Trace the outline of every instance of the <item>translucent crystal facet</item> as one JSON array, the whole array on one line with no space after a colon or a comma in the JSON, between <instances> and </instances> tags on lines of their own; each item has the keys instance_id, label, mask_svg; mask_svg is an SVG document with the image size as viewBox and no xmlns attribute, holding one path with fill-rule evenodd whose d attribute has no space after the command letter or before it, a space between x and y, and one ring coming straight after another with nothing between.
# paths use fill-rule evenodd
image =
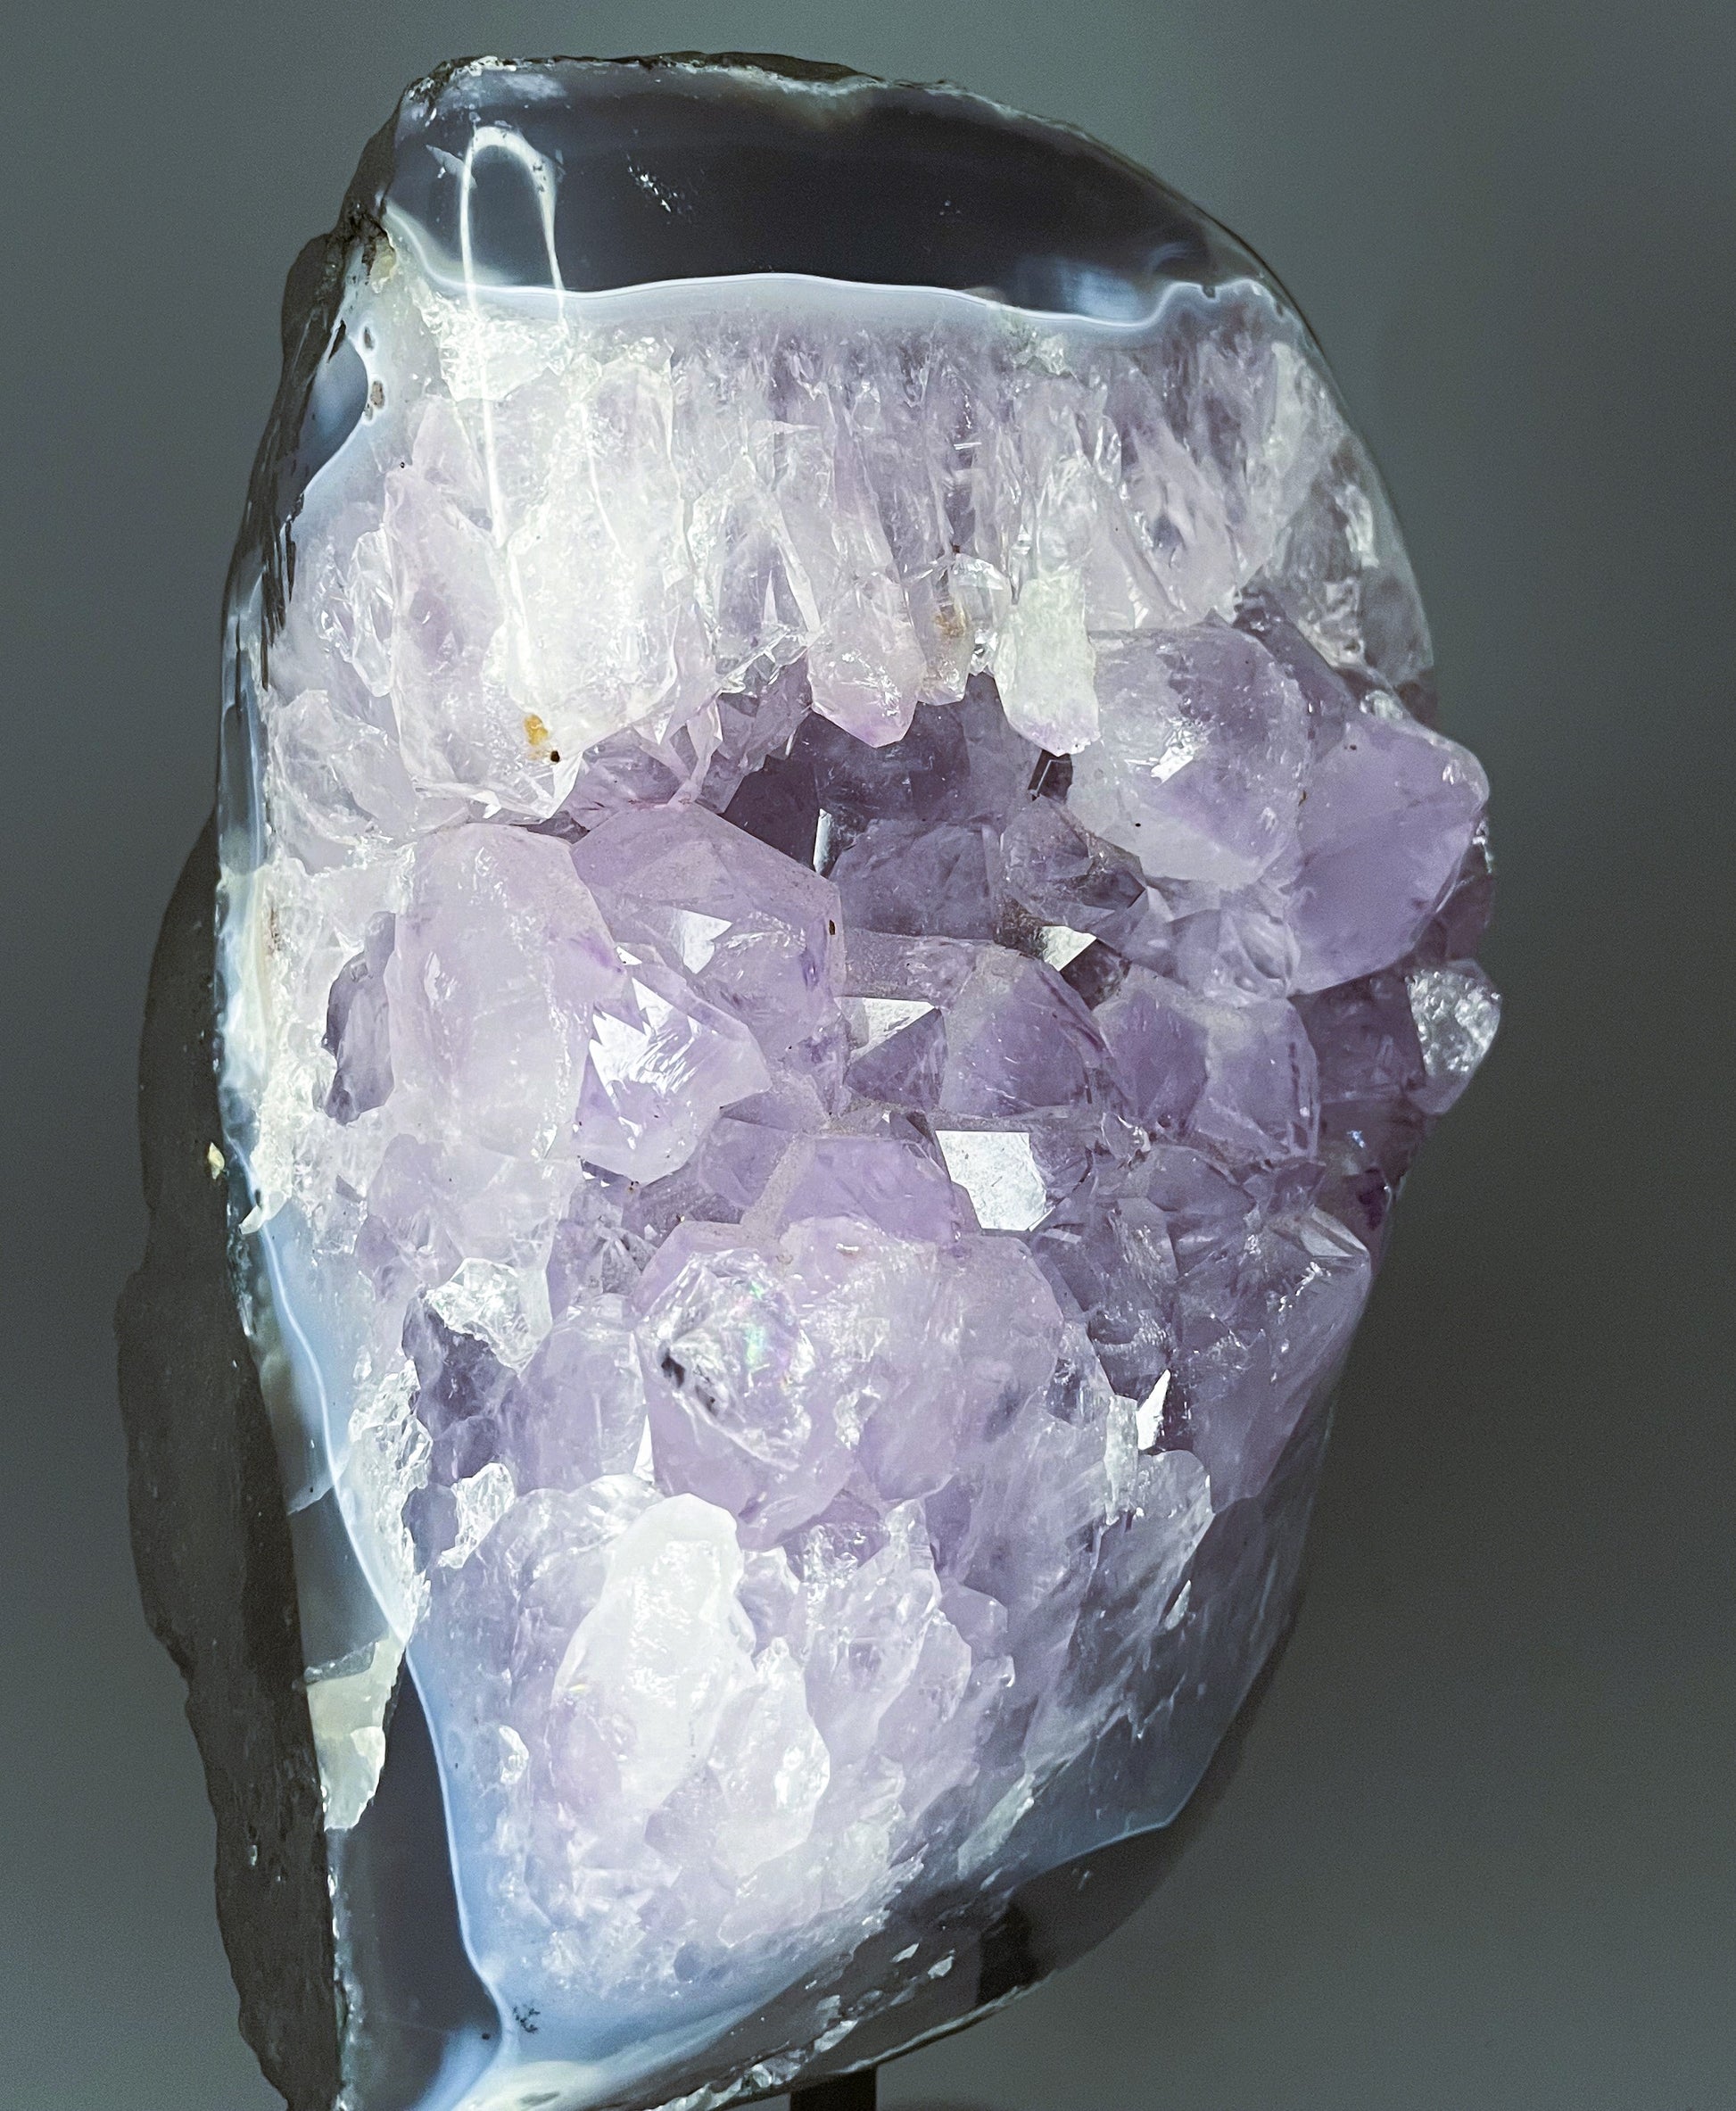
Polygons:
<instances>
[{"instance_id":1,"label":"translucent crystal facet","mask_svg":"<svg viewBox=\"0 0 1736 2111\"><path fill-rule=\"evenodd\" d=\"M1386 501L1297 316L1240 252L1113 314L947 279L915 290L765 269L616 290L567 286L534 108L578 89L558 68L511 70L525 123L500 119L501 79L465 73L427 90L428 170L447 214L517 213L517 271L450 254L398 194L338 256L320 359L361 361L361 407L236 591L233 667L243 738L226 765L220 1021L226 1122L252 1209L243 1228L351 1553L356 1656L308 1666L333 1687L327 1823L350 1832L376 1793L399 1657L432 1732L467 1956L501 2022L440 2104L647 2104L771 2089L950 1968L949 1937L853 1983L863 1946L1176 1816L1281 1627L1310 1483L1284 1474L1350 1341L1403 1169L1489 1047L1497 999L1477 966L1486 782L1471 756L1416 717L1427 634ZM356 2032L371 2015L361 1948L347 1962Z\"/></svg>"}]
</instances>

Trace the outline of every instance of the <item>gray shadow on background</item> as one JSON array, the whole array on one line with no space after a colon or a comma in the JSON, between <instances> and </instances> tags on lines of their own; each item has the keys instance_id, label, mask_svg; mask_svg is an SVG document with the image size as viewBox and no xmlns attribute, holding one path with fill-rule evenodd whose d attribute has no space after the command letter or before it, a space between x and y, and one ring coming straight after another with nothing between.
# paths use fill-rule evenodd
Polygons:
<instances>
[{"instance_id":1,"label":"gray shadow on background","mask_svg":"<svg viewBox=\"0 0 1736 2111\"><path fill-rule=\"evenodd\" d=\"M272 2111L244 2044L211 1909L212 1825L173 1669L145 1630L129 1562L108 1311L144 1245L132 1130L137 1026L157 919L211 799L220 583L277 366L277 302L288 262L334 211L360 146L409 77L464 49L800 48L883 72L939 75L1087 127L1145 161L1254 244L1301 300L1393 486L1439 644L1443 724L1490 766L1501 890L1489 953L1509 1015L1487 1071L1425 1154L1342 1396L1301 1624L1223 1807L1153 1900L1080 1966L985 2024L886 2072L889 2111L947 2101L1008 2111L1712 2111L1736 2072L1736 1641L1726 1198L1732 1188L1726 904L1736 185L1726 84L1736 73L1736 16L1725 4L1387 0L884 2L871 11L769 0L383 0L363 18L329 0L251 10L172 0L151 10L37 8L10 26L9 261L21 320L4 337L8 820L0 840L7 1020L0 1376L7 1407L0 1715L10 1829L0 1906L0 2097L33 2111Z\"/></svg>"}]
</instances>

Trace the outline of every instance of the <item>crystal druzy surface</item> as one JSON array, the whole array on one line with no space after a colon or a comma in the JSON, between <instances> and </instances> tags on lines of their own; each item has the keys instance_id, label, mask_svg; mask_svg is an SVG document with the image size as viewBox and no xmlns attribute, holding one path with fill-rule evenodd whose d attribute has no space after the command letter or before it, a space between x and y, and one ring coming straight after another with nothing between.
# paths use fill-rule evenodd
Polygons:
<instances>
[{"instance_id":1,"label":"crystal druzy surface","mask_svg":"<svg viewBox=\"0 0 1736 2111\"><path fill-rule=\"evenodd\" d=\"M1470 954L1485 915L1484 776L1430 721L1428 633L1386 500L1296 312L1245 252L1101 149L960 98L731 69L463 68L411 93L365 202L290 294L287 371L232 584L219 947L223 1114L244 1209L242 1289L294 1514L308 1700L333 1850L350 2099L371 2111L365 2043L384 2009L342 1854L378 1792L394 1693L408 1676L431 1732L464 1950L496 2014L429 2071L423 2102L576 2106L768 2090L947 1974L947 1914L1178 1813L1283 1626L1312 1477L1279 1469L1312 1422L1362 1308L1398 1180L1490 1043L1497 1003ZM822 236L835 174L897 120L973 144L952 179L893 143L877 234ZM1017 241L1026 191L971 195L1022 154L1032 197L1120 185L1101 244ZM585 141L654 232L610 231ZM853 1981L845 1967L894 1929L915 1931ZM635 151L621 111L674 113ZM745 110L754 145L711 138Z\"/></svg>"}]
</instances>

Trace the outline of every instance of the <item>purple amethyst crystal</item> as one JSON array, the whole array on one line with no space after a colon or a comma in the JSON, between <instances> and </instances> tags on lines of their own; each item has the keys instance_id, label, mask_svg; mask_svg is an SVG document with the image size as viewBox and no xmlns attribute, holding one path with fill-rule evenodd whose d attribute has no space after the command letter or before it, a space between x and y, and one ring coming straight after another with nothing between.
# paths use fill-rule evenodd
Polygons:
<instances>
[{"instance_id":1,"label":"purple amethyst crystal","mask_svg":"<svg viewBox=\"0 0 1736 2111\"><path fill-rule=\"evenodd\" d=\"M957 98L692 65L649 73L569 64L456 70L406 99L386 180L335 241L264 462L235 584L219 952L225 1123L246 1194L244 1295L275 1400L318 1464L298 1500L328 1519L300 1582L340 1934L348 2105L715 2103L920 2036L981 1900L1178 1814L1282 1627L1312 1481L1300 1450L1352 1336L1404 1167L1488 1048L1497 1001L1477 967L1486 783L1474 757L1410 714L1427 684L1427 632L1386 500L1294 310L1228 237L1089 145ZM697 172L682 153L737 102L756 116L732 182L800 149L804 97L843 141L900 115L1111 195L1128 228L1182 229L1070 267L981 220L982 258L922 243L913 155L883 206L913 216L902 286L880 265L816 269L794 198L764 253L598 266L578 223L619 106L664 101L666 170L637 169L679 245ZM369 2092L389 2010L342 1872L381 1789L395 1688L430 1726L465 1955L498 2026L457 2030L420 2094Z\"/></svg>"}]
</instances>

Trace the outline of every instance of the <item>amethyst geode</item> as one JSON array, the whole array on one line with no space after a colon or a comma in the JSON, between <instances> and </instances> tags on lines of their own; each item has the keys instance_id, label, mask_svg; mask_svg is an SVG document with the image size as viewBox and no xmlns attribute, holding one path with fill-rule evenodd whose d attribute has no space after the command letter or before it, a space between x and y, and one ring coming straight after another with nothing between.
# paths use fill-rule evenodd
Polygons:
<instances>
[{"instance_id":1,"label":"amethyst geode","mask_svg":"<svg viewBox=\"0 0 1736 2111\"><path fill-rule=\"evenodd\" d=\"M331 1875L343 2103L519 2107L714 2101L880 2054L994 1996L980 1981L934 2008L969 1927L1042 1871L1174 1819L1280 1634L1292 1599L1327 1388L1352 1337L1403 1169L1489 1046L1497 1000L1469 956L1486 913L1484 774L1431 724L1428 633L1387 501L1294 309L1233 239L1101 148L951 93L688 62L462 67L413 90L360 175L343 225L291 285L285 375L232 584L218 948L220 1075L244 1306L285 1475ZM346 1861L381 1801L394 1693L432 1734L423 1850L450 1856L469 2010L423 2019L440 2049L414 2083L376 2078L405 1999L371 1966L393 1896Z\"/></svg>"}]
</instances>

